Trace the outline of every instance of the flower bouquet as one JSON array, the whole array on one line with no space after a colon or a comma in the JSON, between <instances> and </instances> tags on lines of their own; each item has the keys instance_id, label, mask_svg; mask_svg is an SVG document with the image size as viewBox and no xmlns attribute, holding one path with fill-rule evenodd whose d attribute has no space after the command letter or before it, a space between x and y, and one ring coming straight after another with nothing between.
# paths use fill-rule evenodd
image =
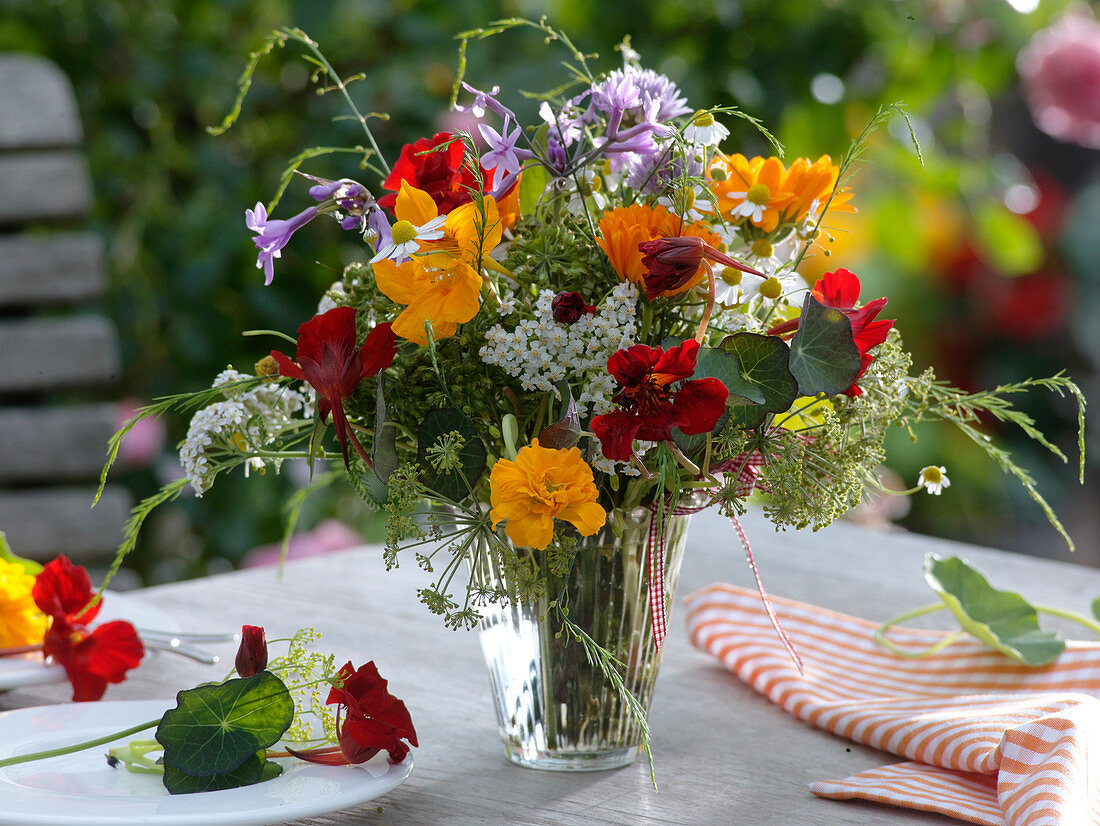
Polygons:
<instances>
[{"instance_id":1,"label":"flower bouquet","mask_svg":"<svg viewBox=\"0 0 1100 826\"><path fill-rule=\"evenodd\" d=\"M132 547L141 522L153 507L191 486L199 496L225 471L273 469L291 457L326 466L309 488L341 478L387 516L386 560L394 566L407 548L432 579L419 598L453 629L481 625L506 749L514 762L546 768L601 768L629 763L648 740L645 719L691 513L717 507L749 550L739 518L752 496L776 526L821 529L877 490L887 428L943 419L957 427L1021 482L1061 534L1066 533L1023 469L978 429L983 415L1015 424L1047 448L1062 455L1006 397L1037 386L1084 400L1063 374L970 394L947 386L927 370L914 374L894 319L882 318L888 299L862 297L859 277L840 267L809 284L798 272L807 256L829 254L821 245L833 212L855 208L849 180L869 132L889 117L905 117L895 106L880 112L841 160L746 156L724 145L737 118L776 143L758 122L733 108L693 109L670 79L644 67L626 40L620 66L601 75L565 35L543 22L510 20L461 35L460 69L451 106L470 121L469 133L441 132L406 145L392 165L380 152L350 90L303 31L279 30L251 59L225 130L236 119L256 64L274 45L299 44L328 90L342 94L368 140L358 148L368 181L323 179L298 168L325 149L305 151L289 168L278 194L298 197L297 181L306 181L312 203L291 218L274 218L276 203L246 211L266 283L273 284L280 251L307 225L328 217L364 244L363 261L348 266L296 332L259 359L252 375L227 369L208 390L160 400L141 415L197 408L180 453L187 474L135 509L119 557ZM486 91L462 82L467 44L518 27L533 27L571 56L571 84L543 98L534 123L522 123L497 85ZM913 490L937 493L949 484L943 468L927 468Z\"/></svg>"}]
</instances>

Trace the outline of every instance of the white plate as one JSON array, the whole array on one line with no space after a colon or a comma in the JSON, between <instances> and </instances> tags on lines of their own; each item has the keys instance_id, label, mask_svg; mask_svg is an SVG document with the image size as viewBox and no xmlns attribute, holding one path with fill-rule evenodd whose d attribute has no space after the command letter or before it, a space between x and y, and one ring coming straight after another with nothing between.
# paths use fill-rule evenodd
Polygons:
<instances>
[{"instance_id":1,"label":"white plate","mask_svg":"<svg viewBox=\"0 0 1100 826\"><path fill-rule=\"evenodd\" d=\"M152 730L110 744L75 753L0 769L0 825L5 826L123 826L127 824L149 824L157 826L252 826L282 822L348 808L383 795L403 783L412 770L412 755L400 764L389 765L384 752L359 767L320 766L291 758L278 760L285 766L283 774L271 780L238 789L169 796L159 777L109 768L104 757L109 747L152 735ZM103 736L158 717L175 703L171 701L131 701L44 706L0 713L0 758L66 745Z\"/></svg>"},{"instance_id":2,"label":"white plate","mask_svg":"<svg viewBox=\"0 0 1100 826\"><path fill-rule=\"evenodd\" d=\"M180 631L178 623L163 611L136 596L108 591L104 596L102 607L95 623L105 622L117 619L126 619L137 627L161 629L169 631ZM0 657L0 691L20 687L61 682L67 679L64 669L60 666L45 663L40 653L14 657Z\"/></svg>"}]
</instances>

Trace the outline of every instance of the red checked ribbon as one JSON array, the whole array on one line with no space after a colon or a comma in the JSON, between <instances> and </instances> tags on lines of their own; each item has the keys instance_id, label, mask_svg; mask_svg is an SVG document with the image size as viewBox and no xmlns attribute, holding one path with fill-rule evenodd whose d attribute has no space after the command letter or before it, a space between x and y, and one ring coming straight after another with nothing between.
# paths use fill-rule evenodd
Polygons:
<instances>
[{"instance_id":1,"label":"red checked ribbon","mask_svg":"<svg viewBox=\"0 0 1100 826\"><path fill-rule=\"evenodd\" d=\"M655 647L659 651L667 634L667 621L665 579L665 522L668 518L693 514L701 511L710 505L710 501L700 506L686 506L680 505L665 511L662 518L660 502L654 501L651 505L651 513L647 541L649 580L648 596ZM737 497L748 496L758 484L758 468L764 464L763 458L757 451L750 454L742 454L713 467L714 471L736 472L736 485L734 492ZM735 518L734 522L752 564L752 557L743 532ZM781 638L787 639L777 625Z\"/></svg>"}]
</instances>

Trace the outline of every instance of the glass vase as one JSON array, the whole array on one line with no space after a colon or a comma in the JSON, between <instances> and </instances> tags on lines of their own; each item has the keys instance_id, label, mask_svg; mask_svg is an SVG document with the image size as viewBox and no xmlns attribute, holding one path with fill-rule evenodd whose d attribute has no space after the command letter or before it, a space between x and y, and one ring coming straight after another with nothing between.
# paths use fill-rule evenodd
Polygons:
<instances>
[{"instance_id":1,"label":"glass vase","mask_svg":"<svg viewBox=\"0 0 1100 826\"><path fill-rule=\"evenodd\" d=\"M515 548L517 554L529 554L546 580L545 596L528 601L518 600L483 607L480 638L489 673L501 737L509 760L525 767L561 771L589 771L623 767L635 761L643 739L640 719L584 647L564 625L552 601L560 599L572 621L619 662L624 685L648 716L660 661L651 626L647 548L650 510L639 508L610 515L607 525L594 536L580 538L573 565L567 577L551 575L543 552ZM667 516L663 519L666 614L670 612L686 542L689 516ZM484 584L515 592L491 554L482 554L474 573ZM622 528L618 537L611 526L616 523Z\"/></svg>"}]
</instances>

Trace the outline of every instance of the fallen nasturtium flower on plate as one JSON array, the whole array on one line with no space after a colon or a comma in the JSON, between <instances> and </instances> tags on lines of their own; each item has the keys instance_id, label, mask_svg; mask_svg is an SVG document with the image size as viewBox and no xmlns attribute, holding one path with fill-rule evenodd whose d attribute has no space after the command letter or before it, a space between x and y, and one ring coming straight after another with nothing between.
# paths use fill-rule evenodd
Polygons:
<instances>
[{"instance_id":1,"label":"fallen nasturtium flower on plate","mask_svg":"<svg viewBox=\"0 0 1100 826\"><path fill-rule=\"evenodd\" d=\"M1076 621L1100 637L1100 623L1074 612L1049 606L1032 604L1018 593L993 588L981 573L959 557L942 558L935 554L927 554L924 564L925 579L941 598L940 602L909 611L882 624L875 633L875 640L900 656L911 658L927 657L945 648L966 632L1010 658L1028 666L1040 667L1052 663L1065 650L1065 641L1058 633L1040 629L1038 617L1040 612ZM906 620L945 609L950 610L962 628L929 648L916 652L900 648L887 639L886 634L890 628ZM1092 605L1093 613L1100 619L1100 597Z\"/></svg>"},{"instance_id":2,"label":"fallen nasturtium flower on plate","mask_svg":"<svg viewBox=\"0 0 1100 826\"><path fill-rule=\"evenodd\" d=\"M385 749L390 763L400 763L418 741L405 703L390 694L373 661L355 670L350 662L336 671L333 657L309 650L319 635L306 628L289 640L289 654L268 662L266 635L261 627L245 625L236 661L239 676L178 692L175 706L158 718L90 741L0 760L0 768L100 746L156 727L154 739L136 740L108 752L107 763L114 768L122 766L133 772L162 774L164 787L173 794L221 790L251 785L280 775L283 767L272 758L295 757L328 765L350 765L364 762ZM339 707L338 715L313 706L313 695L318 686L330 685L327 704ZM280 741L295 747L272 749Z\"/></svg>"}]
</instances>

